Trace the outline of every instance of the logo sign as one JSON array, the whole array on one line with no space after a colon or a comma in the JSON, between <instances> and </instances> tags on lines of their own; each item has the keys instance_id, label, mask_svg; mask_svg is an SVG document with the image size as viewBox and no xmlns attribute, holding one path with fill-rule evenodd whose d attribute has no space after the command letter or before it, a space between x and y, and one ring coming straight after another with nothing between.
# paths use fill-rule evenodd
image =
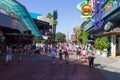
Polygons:
<instances>
[{"instance_id":1,"label":"logo sign","mask_svg":"<svg viewBox=\"0 0 120 80\"><path fill-rule=\"evenodd\" d=\"M104 25L104 30L107 31L108 31L112 28L113 24L111 22L107 22L105 26Z\"/></svg>"},{"instance_id":2,"label":"logo sign","mask_svg":"<svg viewBox=\"0 0 120 80\"><path fill-rule=\"evenodd\" d=\"M81 13L85 16L89 16L92 12L92 9L91 5L87 4L84 4L81 9Z\"/></svg>"}]
</instances>

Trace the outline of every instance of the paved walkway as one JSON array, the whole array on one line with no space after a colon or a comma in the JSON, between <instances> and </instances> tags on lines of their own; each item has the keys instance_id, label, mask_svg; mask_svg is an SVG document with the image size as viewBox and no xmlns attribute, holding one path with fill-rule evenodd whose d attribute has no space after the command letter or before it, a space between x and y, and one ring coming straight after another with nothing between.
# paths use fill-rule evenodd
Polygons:
<instances>
[{"instance_id":1,"label":"paved walkway","mask_svg":"<svg viewBox=\"0 0 120 80\"><path fill-rule=\"evenodd\" d=\"M118 56L118 57L114 59L110 57L104 58L106 57L102 57L101 55L96 55L95 61L96 69L97 67L103 76L104 76L105 80L120 80L120 56Z\"/></svg>"},{"instance_id":2,"label":"paved walkway","mask_svg":"<svg viewBox=\"0 0 120 80\"><path fill-rule=\"evenodd\" d=\"M69 64L64 64L66 63L61 64L55 63L57 64L51 64L49 60L50 58L46 56L40 56L34 57L30 56L28 57L24 57L24 60L20 63L16 60L14 60L11 64L5 65L4 66L4 61L2 60L0 60L0 79L3 80L104 80L103 76L102 76L98 70L99 69L94 68L91 70L89 70L89 68L87 64L88 63L76 64L75 63L71 61Z\"/></svg>"}]
</instances>

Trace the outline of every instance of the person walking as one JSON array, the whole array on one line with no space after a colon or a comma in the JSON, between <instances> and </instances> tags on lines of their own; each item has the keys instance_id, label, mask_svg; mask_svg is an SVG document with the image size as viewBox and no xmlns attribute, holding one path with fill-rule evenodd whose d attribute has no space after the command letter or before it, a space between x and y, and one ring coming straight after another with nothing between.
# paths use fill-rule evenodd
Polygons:
<instances>
[{"instance_id":1,"label":"person walking","mask_svg":"<svg viewBox=\"0 0 120 80\"><path fill-rule=\"evenodd\" d=\"M59 52L59 64L62 64L62 60L63 60L62 56L63 54L61 49Z\"/></svg>"},{"instance_id":2,"label":"person walking","mask_svg":"<svg viewBox=\"0 0 120 80\"><path fill-rule=\"evenodd\" d=\"M12 50L10 46L6 46L6 64L8 64L9 60L11 63L12 59Z\"/></svg>"},{"instance_id":3,"label":"person walking","mask_svg":"<svg viewBox=\"0 0 120 80\"><path fill-rule=\"evenodd\" d=\"M36 43L35 50L35 55L39 55L40 53L40 47L39 43Z\"/></svg>"},{"instance_id":4,"label":"person walking","mask_svg":"<svg viewBox=\"0 0 120 80\"><path fill-rule=\"evenodd\" d=\"M77 48L76 53L76 60L79 64L80 61L80 59L81 49L79 48Z\"/></svg>"},{"instance_id":5,"label":"person walking","mask_svg":"<svg viewBox=\"0 0 120 80\"><path fill-rule=\"evenodd\" d=\"M47 55L48 47L47 43L46 45L45 43L43 47L43 52L45 56Z\"/></svg>"},{"instance_id":6,"label":"person walking","mask_svg":"<svg viewBox=\"0 0 120 80\"><path fill-rule=\"evenodd\" d=\"M56 49L54 45L51 45L50 52L51 60L52 64L57 63L55 61L56 53Z\"/></svg>"},{"instance_id":7,"label":"person walking","mask_svg":"<svg viewBox=\"0 0 120 80\"><path fill-rule=\"evenodd\" d=\"M23 50L22 52L22 46L18 46L17 53L19 61L20 63L22 59Z\"/></svg>"},{"instance_id":8,"label":"person walking","mask_svg":"<svg viewBox=\"0 0 120 80\"><path fill-rule=\"evenodd\" d=\"M94 64L94 55L93 48L91 46L89 52L88 50L88 55L89 67L90 69L93 68Z\"/></svg>"},{"instance_id":9,"label":"person walking","mask_svg":"<svg viewBox=\"0 0 120 80\"><path fill-rule=\"evenodd\" d=\"M67 49L66 48L63 52L65 58L66 64L68 64L69 56Z\"/></svg>"},{"instance_id":10,"label":"person walking","mask_svg":"<svg viewBox=\"0 0 120 80\"><path fill-rule=\"evenodd\" d=\"M81 51L81 56L85 61L86 63L87 59L87 55L88 53L86 49L85 50L85 46Z\"/></svg>"}]
</instances>

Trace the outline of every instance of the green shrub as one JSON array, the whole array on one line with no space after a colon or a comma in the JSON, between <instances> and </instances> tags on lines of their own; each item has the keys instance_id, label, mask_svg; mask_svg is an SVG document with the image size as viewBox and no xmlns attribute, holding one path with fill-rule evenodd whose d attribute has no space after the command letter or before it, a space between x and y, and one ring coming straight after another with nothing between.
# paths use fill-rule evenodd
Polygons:
<instances>
[{"instance_id":1,"label":"green shrub","mask_svg":"<svg viewBox=\"0 0 120 80\"><path fill-rule=\"evenodd\" d=\"M101 46L100 40L102 39L98 38L95 40L95 41L94 45L96 49L100 50L101 48L101 47L100 44Z\"/></svg>"},{"instance_id":2,"label":"green shrub","mask_svg":"<svg viewBox=\"0 0 120 80\"><path fill-rule=\"evenodd\" d=\"M110 44L107 38L105 37L101 37L103 38L97 38L95 41L95 48L101 50L109 48Z\"/></svg>"},{"instance_id":3,"label":"green shrub","mask_svg":"<svg viewBox=\"0 0 120 80\"><path fill-rule=\"evenodd\" d=\"M106 37L102 37L100 41L101 41L101 44L102 50L105 49L109 48L110 44L107 38Z\"/></svg>"}]
</instances>

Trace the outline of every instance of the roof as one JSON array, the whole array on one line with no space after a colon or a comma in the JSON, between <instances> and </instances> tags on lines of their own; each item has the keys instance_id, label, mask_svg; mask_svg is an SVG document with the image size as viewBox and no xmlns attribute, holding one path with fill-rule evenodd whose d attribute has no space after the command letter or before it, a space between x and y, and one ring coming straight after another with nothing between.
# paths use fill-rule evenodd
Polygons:
<instances>
[{"instance_id":1,"label":"roof","mask_svg":"<svg viewBox=\"0 0 120 80\"><path fill-rule=\"evenodd\" d=\"M33 20L37 26L39 30L43 30L51 28L50 27L49 23L41 20L35 19L33 17Z\"/></svg>"},{"instance_id":2,"label":"roof","mask_svg":"<svg viewBox=\"0 0 120 80\"><path fill-rule=\"evenodd\" d=\"M38 36L41 37L42 37L40 32L34 22L33 22L31 17L26 8L21 4L15 0L1 0L0 3L0 12L4 13L4 14L8 15L21 19L22 21L28 29L32 31L32 34L38 37Z\"/></svg>"},{"instance_id":3,"label":"roof","mask_svg":"<svg viewBox=\"0 0 120 80\"><path fill-rule=\"evenodd\" d=\"M115 27L117 28L113 28L111 31L107 32L105 32L104 31L103 36L114 35L120 35L120 27Z\"/></svg>"},{"instance_id":4,"label":"roof","mask_svg":"<svg viewBox=\"0 0 120 80\"><path fill-rule=\"evenodd\" d=\"M38 19L39 16L43 16L41 14L35 13L29 12L31 13L29 13L32 18L37 19Z\"/></svg>"}]
</instances>

